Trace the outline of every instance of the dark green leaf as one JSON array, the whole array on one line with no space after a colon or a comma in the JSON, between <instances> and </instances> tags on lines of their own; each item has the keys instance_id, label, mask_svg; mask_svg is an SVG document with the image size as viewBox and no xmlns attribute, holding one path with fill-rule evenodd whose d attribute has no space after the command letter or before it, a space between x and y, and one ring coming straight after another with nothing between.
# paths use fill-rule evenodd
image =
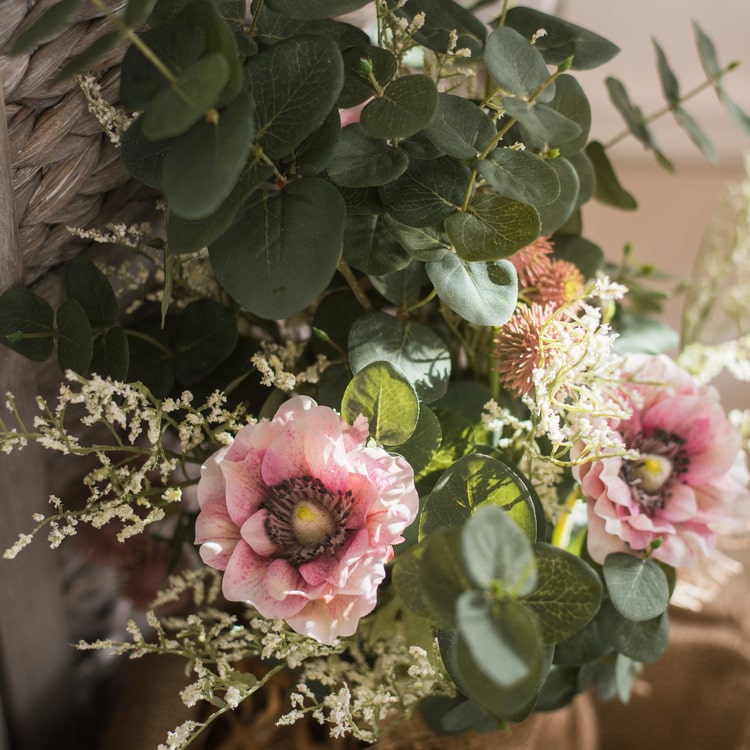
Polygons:
<instances>
[{"instance_id":1,"label":"dark green leaf","mask_svg":"<svg viewBox=\"0 0 750 750\"><path fill-rule=\"evenodd\" d=\"M474 426L468 419L457 414L440 409L434 409L439 421L442 435L440 446L433 456L429 465L425 468L424 473L445 471L461 458L472 453L475 447Z\"/></svg>"},{"instance_id":2,"label":"dark green leaf","mask_svg":"<svg viewBox=\"0 0 750 750\"><path fill-rule=\"evenodd\" d=\"M419 419L414 432L410 438L399 446L398 451L411 465L416 475L420 473L430 462L441 443L442 433L440 423L432 410L422 404L420 410Z\"/></svg>"},{"instance_id":3,"label":"dark green leaf","mask_svg":"<svg viewBox=\"0 0 750 750\"><path fill-rule=\"evenodd\" d=\"M537 39L535 45L548 64L558 65L572 58L571 68L575 70L586 70L594 68L607 62L619 52L619 48L608 40L588 30L561 18L547 14L532 8L517 6L509 10L506 17L506 24L516 30L529 40L540 29L544 29L547 33Z\"/></svg>"},{"instance_id":4,"label":"dark green leaf","mask_svg":"<svg viewBox=\"0 0 750 750\"><path fill-rule=\"evenodd\" d=\"M65 287L67 296L77 301L82 307L92 327L106 327L114 325L117 321L119 313L119 307L117 298L111 285L107 278L89 258L80 255L67 262L65 272Z\"/></svg>"},{"instance_id":5,"label":"dark green leaf","mask_svg":"<svg viewBox=\"0 0 750 750\"><path fill-rule=\"evenodd\" d=\"M579 186L577 200L577 208L588 202L593 197L596 186L596 179L593 166L585 151L578 151L565 157L573 167L578 177Z\"/></svg>"},{"instance_id":6,"label":"dark green leaf","mask_svg":"<svg viewBox=\"0 0 750 750\"><path fill-rule=\"evenodd\" d=\"M603 568L604 578L611 603L624 618L637 621L650 620L664 613L668 603L670 593L665 573L654 560L646 560L624 553L613 553L606 556Z\"/></svg>"},{"instance_id":7,"label":"dark green leaf","mask_svg":"<svg viewBox=\"0 0 750 750\"><path fill-rule=\"evenodd\" d=\"M541 219L541 235L551 234L565 224L578 205L578 199L580 187L580 182L576 171L571 162L562 157L549 160L550 165L556 170L560 185L560 195L555 201L547 205L538 207L539 214Z\"/></svg>"},{"instance_id":8,"label":"dark green leaf","mask_svg":"<svg viewBox=\"0 0 750 750\"><path fill-rule=\"evenodd\" d=\"M433 610L423 590L420 579L421 567L421 561L427 545L415 545L404 551L400 552L395 561L392 573L392 581L398 595L408 608L420 616L428 619L433 616Z\"/></svg>"},{"instance_id":9,"label":"dark green leaf","mask_svg":"<svg viewBox=\"0 0 750 750\"><path fill-rule=\"evenodd\" d=\"M579 235L573 235L557 234L554 240L554 257L571 262L578 268L586 279L595 278L604 263L604 254L600 247Z\"/></svg>"},{"instance_id":10,"label":"dark green leaf","mask_svg":"<svg viewBox=\"0 0 750 750\"><path fill-rule=\"evenodd\" d=\"M452 32L457 34L456 49L469 48L472 59L481 59L486 36L485 26L473 13L452 0L408 0L405 4L396 10L396 14L411 21L417 13L424 13L424 24L414 35L414 40L419 44L440 54L447 53ZM389 0L389 5L394 8L395 0Z\"/></svg>"},{"instance_id":11,"label":"dark green leaf","mask_svg":"<svg viewBox=\"0 0 750 750\"><path fill-rule=\"evenodd\" d=\"M388 230L384 226L384 216L370 214L368 215L355 215L346 217L343 241L343 250L344 258L348 264L367 274L380 276L405 268L410 262L409 256Z\"/></svg>"},{"instance_id":12,"label":"dark green leaf","mask_svg":"<svg viewBox=\"0 0 750 750\"><path fill-rule=\"evenodd\" d=\"M360 124L355 123L345 127L342 131L338 149L327 170L331 180L342 186L352 188L384 185L398 178L406 169L409 161L406 153L402 150L394 148L382 140L369 136Z\"/></svg>"},{"instance_id":13,"label":"dark green leaf","mask_svg":"<svg viewBox=\"0 0 750 750\"><path fill-rule=\"evenodd\" d=\"M619 652L638 662L653 663L659 659L667 645L669 629L668 617L666 612L660 616L650 620L636 622L623 617L610 602L604 602L598 616L600 631L604 640L614 647Z\"/></svg>"},{"instance_id":14,"label":"dark green leaf","mask_svg":"<svg viewBox=\"0 0 750 750\"><path fill-rule=\"evenodd\" d=\"M421 401L428 403L441 397L446 391L451 371L451 360L450 353L443 339L430 328L418 322L402 319L380 312L373 312L357 319L351 327L348 347L350 367L355 374L373 362L386 361L399 368L413 385Z\"/></svg>"},{"instance_id":15,"label":"dark green leaf","mask_svg":"<svg viewBox=\"0 0 750 750\"><path fill-rule=\"evenodd\" d=\"M515 30L506 26L492 32L488 38L484 54L485 62L494 82L505 91L524 100L529 99L551 77L543 56L531 43ZM539 100L548 101L554 94L555 84L551 83Z\"/></svg>"},{"instance_id":16,"label":"dark green leaf","mask_svg":"<svg viewBox=\"0 0 750 750\"><path fill-rule=\"evenodd\" d=\"M387 214L383 217L383 224L413 259L424 261L437 260L450 251L450 243L445 233L433 227L413 227L403 224Z\"/></svg>"},{"instance_id":17,"label":"dark green leaf","mask_svg":"<svg viewBox=\"0 0 750 750\"><path fill-rule=\"evenodd\" d=\"M90 372L98 374L102 377L109 377L114 380L131 382L138 379L129 377L130 350L128 338L124 329L118 325L111 328L101 335L94 339L92 359L89 368ZM171 385L171 380L169 387L162 391L155 390L150 382L145 383L156 397L165 397ZM150 359L148 364L149 374L153 375L157 370L158 366L154 359Z\"/></svg>"},{"instance_id":18,"label":"dark green leaf","mask_svg":"<svg viewBox=\"0 0 750 750\"><path fill-rule=\"evenodd\" d=\"M657 57L657 67L664 97L671 107L679 106L680 102L680 94L678 81L670 66L666 56L662 48L656 40L652 37L652 41Z\"/></svg>"},{"instance_id":19,"label":"dark green leaf","mask_svg":"<svg viewBox=\"0 0 750 750\"><path fill-rule=\"evenodd\" d=\"M701 63L704 70L709 79L715 82L721 78L722 72L718 59L715 46L713 42L710 38L703 30L697 22L693 21L692 23Z\"/></svg>"},{"instance_id":20,"label":"dark green leaf","mask_svg":"<svg viewBox=\"0 0 750 750\"><path fill-rule=\"evenodd\" d=\"M282 171L300 176L310 176L318 174L327 168L338 149L342 131L340 118L338 110L334 108L325 119L322 125L307 137L293 150L291 154L289 167L282 165Z\"/></svg>"},{"instance_id":21,"label":"dark green leaf","mask_svg":"<svg viewBox=\"0 0 750 750\"><path fill-rule=\"evenodd\" d=\"M32 25L24 30L16 39L9 54L16 55L30 51L37 45L53 36L63 29L77 10L84 4L84 0L59 0L47 8Z\"/></svg>"},{"instance_id":22,"label":"dark green leaf","mask_svg":"<svg viewBox=\"0 0 750 750\"><path fill-rule=\"evenodd\" d=\"M512 468L496 459L480 454L475 454L460 459L450 468L442 474L426 502L420 521L420 539L428 536L442 526L461 527L479 507L486 503L501 507L533 541L537 532L535 507L525 484Z\"/></svg>"},{"instance_id":23,"label":"dark green leaf","mask_svg":"<svg viewBox=\"0 0 750 750\"><path fill-rule=\"evenodd\" d=\"M408 265L401 269L379 276L371 276L370 279L373 286L381 295L401 309L409 309L418 303L422 297L422 291L425 287L430 285L423 263L413 259Z\"/></svg>"},{"instance_id":24,"label":"dark green leaf","mask_svg":"<svg viewBox=\"0 0 750 750\"><path fill-rule=\"evenodd\" d=\"M315 177L290 182L283 190L255 194L232 227L210 246L209 255L217 278L231 296L257 316L272 319L286 318L310 304L329 283L340 258L345 208L342 197L333 186Z\"/></svg>"},{"instance_id":25,"label":"dark green leaf","mask_svg":"<svg viewBox=\"0 0 750 750\"><path fill-rule=\"evenodd\" d=\"M548 544L536 543L534 547L538 576L538 584L535 590L524 599L524 603L538 616L546 643L555 643L569 637L589 622L595 615L600 605L602 593L602 587L598 576L594 570L579 558L566 551Z\"/></svg>"},{"instance_id":26,"label":"dark green leaf","mask_svg":"<svg viewBox=\"0 0 750 750\"><path fill-rule=\"evenodd\" d=\"M41 362L45 360L52 354L54 347L53 310L47 301L24 287L15 287L6 291L0 298L0 343L34 361Z\"/></svg>"},{"instance_id":27,"label":"dark green leaf","mask_svg":"<svg viewBox=\"0 0 750 750\"><path fill-rule=\"evenodd\" d=\"M127 378L129 382L143 382L157 398L165 398L170 392L174 383L174 356L167 347L166 334L158 321L148 321L140 326L138 330L129 334L125 340L125 352L129 354L129 360L125 359ZM106 348L107 360L112 360L112 354L119 350L108 342ZM117 329L111 329L107 336L111 333Z\"/></svg>"},{"instance_id":28,"label":"dark green leaf","mask_svg":"<svg viewBox=\"0 0 750 750\"><path fill-rule=\"evenodd\" d=\"M171 212L167 213L167 241L170 253L179 254L193 252L209 246L216 240L230 227L243 203L256 188L273 175L273 167L257 159L247 165L230 194L214 212L205 218L196 220L185 219Z\"/></svg>"},{"instance_id":29,"label":"dark green leaf","mask_svg":"<svg viewBox=\"0 0 750 750\"><path fill-rule=\"evenodd\" d=\"M515 599L526 595L533 591L537 582L537 568L531 544L525 533L512 519L510 515L497 506L483 503L474 513L463 528L462 539L462 558L464 567L474 586L492 593L494 599Z\"/></svg>"},{"instance_id":30,"label":"dark green leaf","mask_svg":"<svg viewBox=\"0 0 750 750\"><path fill-rule=\"evenodd\" d=\"M555 646L554 662L562 666L579 666L599 659L611 650L611 646L605 643L601 636L598 618L595 618L563 641L558 642Z\"/></svg>"},{"instance_id":31,"label":"dark green leaf","mask_svg":"<svg viewBox=\"0 0 750 750\"><path fill-rule=\"evenodd\" d=\"M171 211L186 219L202 219L215 212L231 192L245 165L254 136L254 124L252 114L253 100L242 91L235 100L219 113L217 121L211 122L202 118L169 145L163 164L163 189L166 194Z\"/></svg>"},{"instance_id":32,"label":"dark green leaf","mask_svg":"<svg viewBox=\"0 0 750 750\"><path fill-rule=\"evenodd\" d=\"M144 24L147 20L158 0L128 0L124 17L125 24L131 28L135 28Z\"/></svg>"},{"instance_id":33,"label":"dark green leaf","mask_svg":"<svg viewBox=\"0 0 750 750\"><path fill-rule=\"evenodd\" d=\"M591 141L586 148L586 153L592 163L595 174L595 197L603 203L628 210L633 210L638 207L635 198L621 186L616 176L602 144L596 141Z\"/></svg>"},{"instance_id":34,"label":"dark green leaf","mask_svg":"<svg viewBox=\"0 0 750 750\"><path fill-rule=\"evenodd\" d=\"M357 9L367 4L371 0L303 0L266 0L269 7L275 12L286 15L292 18L303 20L312 20L341 15Z\"/></svg>"},{"instance_id":35,"label":"dark green leaf","mask_svg":"<svg viewBox=\"0 0 750 750\"><path fill-rule=\"evenodd\" d=\"M154 141L145 137L142 132L142 123L143 117L139 116L128 128L121 138L121 154L123 163L134 178L150 187L160 190L162 183L162 169L165 156L172 139Z\"/></svg>"},{"instance_id":36,"label":"dark green leaf","mask_svg":"<svg viewBox=\"0 0 750 750\"><path fill-rule=\"evenodd\" d=\"M484 190L477 193L465 211L454 213L445 220L446 231L458 255L467 262L480 261L492 261L509 256L532 242L539 236L541 228L537 210L533 207L499 195L491 191Z\"/></svg>"},{"instance_id":37,"label":"dark green leaf","mask_svg":"<svg viewBox=\"0 0 750 750\"><path fill-rule=\"evenodd\" d=\"M381 88L387 85L396 73L398 66L397 60L389 50L370 45L357 45L343 51L342 56L344 67L344 84L337 103L337 107L345 109L353 107L362 103L377 93L370 79L370 73Z\"/></svg>"},{"instance_id":38,"label":"dark green leaf","mask_svg":"<svg viewBox=\"0 0 750 750\"><path fill-rule=\"evenodd\" d=\"M675 106L672 111L674 117L677 122L683 129L709 162L715 165L718 161L718 155L714 146L699 125L688 112L681 107ZM746 134L750 135L750 123Z\"/></svg>"},{"instance_id":39,"label":"dark green leaf","mask_svg":"<svg viewBox=\"0 0 750 750\"><path fill-rule=\"evenodd\" d=\"M431 161L412 161L405 173L396 180L380 188L380 194L389 214L398 221L411 227L432 227L460 208L470 184L471 173L467 166L452 157L442 157Z\"/></svg>"},{"instance_id":40,"label":"dark green leaf","mask_svg":"<svg viewBox=\"0 0 750 750\"><path fill-rule=\"evenodd\" d=\"M58 337L57 357L61 370L70 370L83 375L88 371L92 356L92 330L85 311L81 304L74 299L66 299L57 310L56 320Z\"/></svg>"},{"instance_id":41,"label":"dark green leaf","mask_svg":"<svg viewBox=\"0 0 750 750\"><path fill-rule=\"evenodd\" d=\"M181 383L188 385L200 380L209 374L231 354L237 344L238 336L236 317L228 308L210 299L201 299L190 303L183 313L174 343L175 353L175 375Z\"/></svg>"},{"instance_id":42,"label":"dark green leaf","mask_svg":"<svg viewBox=\"0 0 750 750\"><path fill-rule=\"evenodd\" d=\"M525 140L538 149L548 145L557 146L576 139L580 140L582 131L577 123L548 104L540 103L529 104L521 100L505 97L502 102L506 113L519 121Z\"/></svg>"},{"instance_id":43,"label":"dark green leaf","mask_svg":"<svg viewBox=\"0 0 750 750\"><path fill-rule=\"evenodd\" d=\"M635 352L653 354L662 354L671 350L678 350L680 343L680 334L667 323L648 315L622 314L618 316L618 336L614 344L614 348L618 353Z\"/></svg>"},{"instance_id":44,"label":"dark green leaf","mask_svg":"<svg viewBox=\"0 0 750 750\"><path fill-rule=\"evenodd\" d=\"M485 262L465 262L455 253L448 253L438 260L426 262L426 271L437 292L439 298L455 312L469 322L486 326L497 326L505 324L510 318L515 308L518 292L517 276L513 265L505 259Z\"/></svg>"},{"instance_id":45,"label":"dark green leaf","mask_svg":"<svg viewBox=\"0 0 750 750\"><path fill-rule=\"evenodd\" d=\"M437 89L431 78L421 74L413 74L395 79L384 88L381 94L366 105L361 113L360 122L369 135L380 139L406 138L425 128L434 116L437 106Z\"/></svg>"},{"instance_id":46,"label":"dark green leaf","mask_svg":"<svg viewBox=\"0 0 750 750\"><path fill-rule=\"evenodd\" d=\"M388 362L373 362L358 372L352 379L343 396L341 414L351 424L361 414L369 420L369 434L378 441L388 446L397 446L409 439L415 430L419 416L419 402L416 392L404 374Z\"/></svg>"},{"instance_id":47,"label":"dark green leaf","mask_svg":"<svg viewBox=\"0 0 750 750\"><path fill-rule=\"evenodd\" d=\"M224 57L217 53L203 58L180 73L174 84L162 90L151 99L144 112L141 125L143 135L152 140L161 140L181 134L190 128L197 120L218 103L221 90L229 80L230 69Z\"/></svg>"},{"instance_id":48,"label":"dark green leaf","mask_svg":"<svg viewBox=\"0 0 750 750\"><path fill-rule=\"evenodd\" d=\"M247 62L245 68L248 87L255 101L256 139L268 157L272 159L288 155L292 149L321 125L333 107L340 93L344 78L342 58L335 42L325 37L307 36L285 40L265 50Z\"/></svg>"},{"instance_id":49,"label":"dark green leaf","mask_svg":"<svg viewBox=\"0 0 750 750\"><path fill-rule=\"evenodd\" d=\"M316 334L311 343L316 352L325 353L330 359L339 356L346 351L350 328L354 321L362 312L362 307L348 288L327 294L321 299L315 311L312 325Z\"/></svg>"},{"instance_id":50,"label":"dark green leaf","mask_svg":"<svg viewBox=\"0 0 750 750\"><path fill-rule=\"evenodd\" d=\"M750 116L744 111L730 98L725 89L719 87L719 100L727 113L743 135L750 138Z\"/></svg>"},{"instance_id":51,"label":"dark green leaf","mask_svg":"<svg viewBox=\"0 0 750 750\"><path fill-rule=\"evenodd\" d=\"M496 128L490 117L473 102L462 97L440 92L435 115L424 131L427 138L445 154L461 159L468 159L476 157L490 144L497 134Z\"/></svg>"},{"instance_id":52,"label":"dark green leaf","mask_svg":"<svg viewBox=\"0 0 750 750\"><path fill-rule=\"evenodd\" d=\"M480 160L475 164L479 174L501 195L532 206L548 205L560 196L560 183L556 171L547 160L530 151L507 148L498 148L489 154L486 159Z\"/></svg>"}]
</instances>

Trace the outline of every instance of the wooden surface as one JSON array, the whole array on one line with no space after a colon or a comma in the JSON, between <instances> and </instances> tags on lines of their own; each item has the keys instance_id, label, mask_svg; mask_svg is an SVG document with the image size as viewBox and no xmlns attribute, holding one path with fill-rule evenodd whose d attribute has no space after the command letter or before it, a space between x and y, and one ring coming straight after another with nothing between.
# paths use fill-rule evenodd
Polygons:
<instances>
[{"instance_id":1,"label":"wooden surface","mask_svg":"<svg viewBox=\"0 0 750 750\"><path fill-rule=\"evenodd\" d=\"M0 727L0 749L29 750L64 746L67 686L72 654L59 574L59 559L40 539L12 561L0 559L0 719L5 715L5 733ZM38 451L28 449L8 456L0 452L0 552L10 546L21 532L30 530L32 512L47 510L47 480L44 469L44 458ZM10 163L4 106L0 100L0 292L22 281L23 271L15 239L14 197L10 182ZM0 408L4 409L5 393L10 390L15 394L25 415L33 414L36 389L33 364L5 348L0 353Z\"/></svg>"}]
</instances>

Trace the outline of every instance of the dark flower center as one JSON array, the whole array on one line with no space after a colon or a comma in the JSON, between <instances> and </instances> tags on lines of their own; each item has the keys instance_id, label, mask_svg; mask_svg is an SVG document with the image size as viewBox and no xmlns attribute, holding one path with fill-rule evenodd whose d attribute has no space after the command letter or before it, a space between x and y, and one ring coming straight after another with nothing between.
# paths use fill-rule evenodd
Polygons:
<instances>
[{"instance_id":1,"label":"dark flower center","mask_svg":"<svg viewBox=\"0 0 750 750\"><path fill-rule=\"evenodd\" d=\"M664 430L655 430L647 435L639 433L632 442L631 447L637 449L641 455L638 459L623 462L620 473L621 478L629 485L632 496L647 515L653 516L656 510L664 508L667 500L671 495L670 489L674 481L683 481L679 479L689 470L689 458L684 447L686 441L678 435Z\"/></svg>"},{"instance_id":2,"label":"dark flower center","mask_svg":"<svg viewBox=\"0 0 750 750\"><path fill-rule=\"evenodd\" d=\"M270 488L271 493L260 506L269 512L265 522L266 531L272 541L283 549L277 556L299 564L313 560L325 554L331 555L349 536L346 524L354 499L350 490L335 492L328 490L319 479L307 476L288 479Z\"/></svg>"}]
</instances>

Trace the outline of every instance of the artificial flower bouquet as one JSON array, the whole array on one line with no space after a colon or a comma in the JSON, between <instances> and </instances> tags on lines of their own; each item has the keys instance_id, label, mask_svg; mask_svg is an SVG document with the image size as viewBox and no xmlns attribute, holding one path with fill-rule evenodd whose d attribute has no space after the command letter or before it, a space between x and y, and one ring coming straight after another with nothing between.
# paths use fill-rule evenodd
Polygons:
<instances>
[{"instance_id":1,"label":"artificial flower bouquet","mask_svg":"<svg viewBox=\"0 0 750 750\"><path fill-rule=\"evenodd\" d=\"M129 623L130 640L79 644L131 654L180 654L193 671L182 697L189 706L205 700L212 710L172 731L164 747L182 747L282 671L293 675L289 703L277 721L290 724L308 713L336 733L371 741L419 708L436 733L492 729L564 705L593 685L603 696L626 698L639 665L657 660L668 642L667 608L681 570L710 556L719 530L742 529L750 514L743 434L728 418L697 365L699 340L681 366L666 354L677 338L653 317L660 296L645 284L648 267L606 265L602 251L585 237L580 208L592 198L629 210L636 201L618 181L603 145L589 139L591 109L575 72L605 64L618 49L600 35L531 8L477 2L475 10L449 0L233 0L131 0L111 18L112 30L70 61L59 75L81 74L111 47L126 42L118 110L100 98L93 78L80 79L96 117L117 142L130 174L163 196L163 228L145 225L74 229L79 236L125 248L117 253L76 257L65 266L65 298L56 308L29 288L13 288L0 297L0 342L37 362L55 354L66 376L55 399L40 398L38 415L22 415L9 394L0 445L10 455L30 443L86 460L80 497L55 497L4 556L13 558L38 534L56 546L73 535L101 536L103 547L148 546L149 610ZM711 142L685 108L676 77L657 44L658 68L669 109L707 156ZM630 132L667 165L644 116L618 80L607 79L609 91ZM750 121L727 96L713 43L696 24L698 49L707 78L740 128L750 132ZM65 24L84 0L62 0L17 39L18 50Z\"/></svg>"}]
</instances>

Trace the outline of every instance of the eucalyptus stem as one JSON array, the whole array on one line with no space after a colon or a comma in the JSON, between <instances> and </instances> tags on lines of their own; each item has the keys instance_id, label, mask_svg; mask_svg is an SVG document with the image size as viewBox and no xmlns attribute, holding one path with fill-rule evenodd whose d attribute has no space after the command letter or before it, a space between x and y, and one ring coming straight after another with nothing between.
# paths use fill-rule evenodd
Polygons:
<instances>
[{"instance_id":1,"label":"eucalyptus stem","mask_svg":"<svg viewBox=\"0 0 750 750\"><path fill-rule=\"evenodd\" d=\"M640 122L644 125L648 125L665 115L673 111L677 106L681 105L708 88L715 86L717 81L725 75L735 69L740 64L737 62L730 63L721 70L716 78L708 78L680 97L677 100L674 104L669 103L651 113ZM604 150L611 148L631 134L631 130L627 127L603 145Z\"/></svg>"},{"instance_id":2,"label":"eucalyptus stem","mask_svg":"<svg viewBox=\"0 0 750 750\"><path fill-rule=\"evenodd\" d=\"M371 312L373 307L348 264L342 258L338 265L338 270L344 278L352 291L357 300L366 311Z\"/></svg>"}]
</instances>

